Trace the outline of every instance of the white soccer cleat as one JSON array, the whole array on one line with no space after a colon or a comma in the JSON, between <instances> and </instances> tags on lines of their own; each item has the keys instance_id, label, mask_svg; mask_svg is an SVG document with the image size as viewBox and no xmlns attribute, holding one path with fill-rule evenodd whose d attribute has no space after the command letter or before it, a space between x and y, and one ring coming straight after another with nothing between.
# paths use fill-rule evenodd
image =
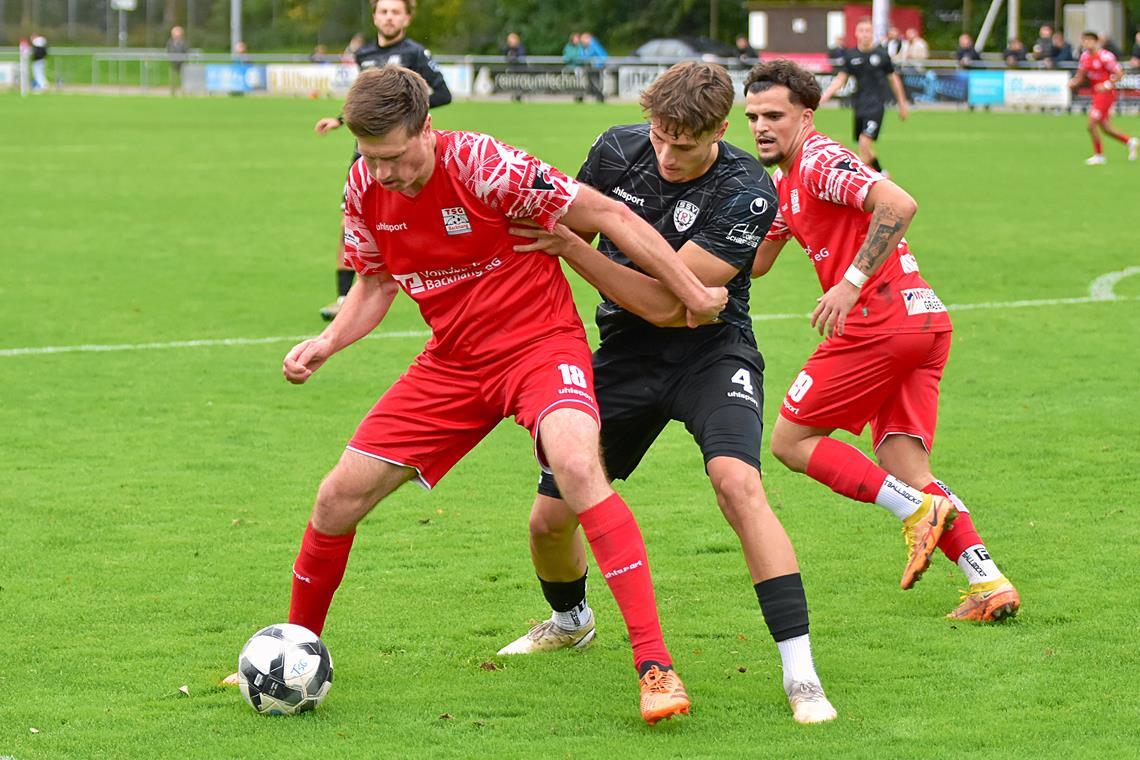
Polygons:
<instances>
[{"instance_id":1,"label":"white soccer cleat","mask_svg":"<svg viewBox=\"0 0 1140 760\"><path fill-rule=\"evenodd\" d=\"M526 635L512 642L498 651L498 655L526 654L564 649L582 649L590 645L595 636L595 620L591 617L590 621L582 628L575 631L567 631L556 625L552 619L543 622L531 628Z\"/></svg>"},{"instance_id":2,"label":"white soccer cleat","mask_svg":"<svg viewBox=\"0 0 1140 760\"><path fill-rule=\"evenodd\" d=\"M1138 150L1140 150L1140 137L1133 136L1127 141L1128 155L1128 161L1136 161L1138 156Z\"/></svg>"},{"instance_id":3,"label":"white soccer cleat","mask_svg":"<svg viewBox=\"0 0 1140 760\"><path fill-rule=\"evenodd\" d=\"M1085 160L1085 164L1090 166L1095 165L1103 165L1107 163L1105 156L1101 154L1096 154Z\"/></svg>"},{"instance_id":4,"label":"white soccer cleat","mask_svg":"<svg viewBox=\"0 0 1140 760\"><path fill-rule=\"evenodd\" d=\"M837 712L826 697L820 683L802 681L793 683L788 690L788 700L793 712L793 717L798 723L805 724L819 723L834 720L837 716Z\"/></svg>"}]
</instances>

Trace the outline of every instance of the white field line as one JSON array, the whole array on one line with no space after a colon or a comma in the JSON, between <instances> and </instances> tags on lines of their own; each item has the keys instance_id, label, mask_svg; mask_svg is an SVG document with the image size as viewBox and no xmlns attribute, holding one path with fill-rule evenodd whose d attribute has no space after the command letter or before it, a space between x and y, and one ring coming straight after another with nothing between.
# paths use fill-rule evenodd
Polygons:
<instances>
[{"instance_id":1,"label":"white field line","mask_svg":"<svg viewBox=\"0 0 1140 760\"><path fill-rule=\"evenodd\" d=\"M203 339L163 342L124 344L88 344L0 349L0 358L35 355L82 352L136 351L165 349L246 346L281 343L297 343L312 335L247 338ZM951 312L990 309L1005 309L1084 304L1102 302L1122 302L1140 300L1138 297L1116 296L1112 288L1123 278L1140 272L1140 267L1130 267L1123 270L1102 275L1090 283L1090 296L1068 298L1024 300L947 305ZM427 330L378 332L369 335L364 339L379 339L428 338L431 333ZM800 313L751 314L752 322L774 321L810 318L810 314ZM587 325L587 329L597 329L592 325Z\"/></svg>"}]
</instances>

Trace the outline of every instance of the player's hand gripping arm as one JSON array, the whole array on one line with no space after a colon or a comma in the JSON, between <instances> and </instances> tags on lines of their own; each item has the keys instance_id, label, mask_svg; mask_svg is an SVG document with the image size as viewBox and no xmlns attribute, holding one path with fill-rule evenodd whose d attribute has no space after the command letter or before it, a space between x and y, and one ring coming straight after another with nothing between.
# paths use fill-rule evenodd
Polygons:
<instances>
[{"instance_id":1,"label":"player's hand gripping arm","mask_svg":"<svg viewBox=\"0 0 1140 760\"><path fill-rule=\"evenodd\" d=\"M828 101L848 82L848 73L844 71L838 73L833 79L821 96L818 106L822 106Z\"/></svg>"},{"instance_id":2,"label":"player's hand gripping arm","mask_svg":"<svg viewBox=\"0 0 1140 760\"><path fill-rule=\"evenodd\" d=\"M768 273L774 264L776 259L787 242L786 238L783 240L766 240L761 243L757 250L756 256L753 263L751 274L752 278L760 277Z\"/></svg>"},{"instance_id":3,"label":"player's hand gripping arm","mask_svg":"<svg viewBox=\"0 0 1140 760\"><path fill-rule=\"evenodd\" d=\"M896 249L917 210L917 205L913 198L900 187L889 180L880 180L873 185L864 202L864 209L872 214L865 239L853 262L842 279L818 299L818 304L811 316L811 325L829 337L834 333L843 334L847 315L858 299L863 285L880 268L891 252Z\"/></svg>"},{"instance_id":4,"label":"player's hand gripping arm","mask_svg":"<svg viewBox=\"0 0 1140 760\"><path fill-rule=\"evenodd\" d=\"M298 344L289 351L283 362L283 374L288 381L295 384L302 384L335 353L371 332L384 318L400 288L387 272L372 275L360 275L347 295L339 313L330 325L318 336Z\"/></svg>"},{"instance_id":5,"label":"player's hand gripping arm","mask_svg":"<svg viewBox=\"0 0 1140 760\"><path fill-rule=\"evenodd\" d=\"M557 225L553 232L531 227L511 227L511 234L532 239L536 242L514 247L518 251L540 251L562 258L587 281L624 309L657 326L664 327L686 326L686 309L674 294L657 280L633 269L614 262L564 225ZM694 243L688 242L676 253L706 286L724 285L736 275L738 270L709 253Z\"/></svg>"},{"instance_id":6,"label":"player's hand gripping arm","mask_svg":"<svg viewBox=\"0 0 1140 760\"><path fill-rule=\"evenodd\" d=\"M889 82L896 99L900 120L906 121L909 111L909 107L905 91L901 77L896 71L889 75Z\"/></svg>"},{"instance_id":7,"label":"player's hand gripping arm","mask_svg":"<svg viewBox=\"0 0 1140 760\"><path fill-rule=\"evenodd\" d=\"M727 304L727 290L723 287L708 287L684 264L666 241L646 221L618 202L607 198L586 185L582 185L576 198L561 221L575 231L604 233L633 262L668 288L684 304L687 311L687 324L692 327L714 321Z\"/></svg>"}]
</instances>

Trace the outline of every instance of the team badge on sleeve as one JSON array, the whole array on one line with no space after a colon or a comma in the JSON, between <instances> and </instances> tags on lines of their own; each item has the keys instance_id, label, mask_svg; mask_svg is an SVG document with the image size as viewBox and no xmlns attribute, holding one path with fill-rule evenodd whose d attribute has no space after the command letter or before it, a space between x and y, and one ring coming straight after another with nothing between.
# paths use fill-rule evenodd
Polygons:
<instances>
[{"instance_id":1,"label":"team badge on sleeve","mask_svg":"<svg viewBox=\"0 0 1140 760\"><path fill-rule=\"evenodd\" d=\"M679 232L684 232L690 228L694 223L699 213L700 209L696 205L689 201L681 200L676 203L673 212L673 219L675 228Z\"/></svg>"}]
</instances>

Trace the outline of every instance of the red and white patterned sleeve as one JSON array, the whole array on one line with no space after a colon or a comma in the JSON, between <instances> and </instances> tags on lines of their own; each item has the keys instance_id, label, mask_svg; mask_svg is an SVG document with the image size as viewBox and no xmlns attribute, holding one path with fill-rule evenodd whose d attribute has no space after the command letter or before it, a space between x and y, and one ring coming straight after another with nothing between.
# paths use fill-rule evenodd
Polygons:
<instances>
[{"instance_id":1,"label":"red and white patterned sleeve","mask_svg":"<svg viewBox=\"0 0 1140 760\"><path fill-rule=\"evenodd\" d=\"M549 231L569 209L579 190L579 183L553 167L522 151L502 143L487 135L468 132L440 133L447 140L443 160L446 167L457 175L466 187L490 207L513 219L529 218Z\"/></svg>"},{"instance_id":2,"label":"red and white patterned sleeve","mask_svg":"<svg viewBox=\"0 0 1140 760\"><path fill-rule=\"evenodd\" d=\"M787 225L779 209L778 203L776 214L765 237L765 241L785 241L791 239L792 235L790 228ZM778 169L772 175L773 182L776 188L778 197L780 186L784 179L782 170Z\"/></svg>"},{"instance_id":3,"label":"red and white patterned sleeve","mask_svg":"<svg viewBox=\"0 0 1140 760\"><path fill-rule=\"evenodd\" d=\"M1109 51L1105 50L1102 53L1102 59L1104 62L1106 71L1111 75L1115 74L1122 71L1122 66L1116 56Z\"/></svg>"},{"instance_id":4,"label":"red and white patterned sleeve","mask_svg":"<svg viewBox=\"0 0 1140 760\"><path fill-rule=\"evenodd\" d=\"M360 275L373 275L387 270L386 264L364 215L363 204L364 195L372 180L365 167L363 159L359 159L351 168L345 185L344 240L344 261Z\"/></svg>"},{"instance_id":5,"label":"red and white patterned sleeve","mask_svg":"<svg viewBox=\"0 0 1140 760\"><path fill-rule=\"evenodd\" d=\"M861 162L855 154L838 143L821 135L815 135L805 143L801 160L801 185L807 193L821 200L862 210L867 195L874 184L886 178Z\"/></svg>"}]
</instances>

